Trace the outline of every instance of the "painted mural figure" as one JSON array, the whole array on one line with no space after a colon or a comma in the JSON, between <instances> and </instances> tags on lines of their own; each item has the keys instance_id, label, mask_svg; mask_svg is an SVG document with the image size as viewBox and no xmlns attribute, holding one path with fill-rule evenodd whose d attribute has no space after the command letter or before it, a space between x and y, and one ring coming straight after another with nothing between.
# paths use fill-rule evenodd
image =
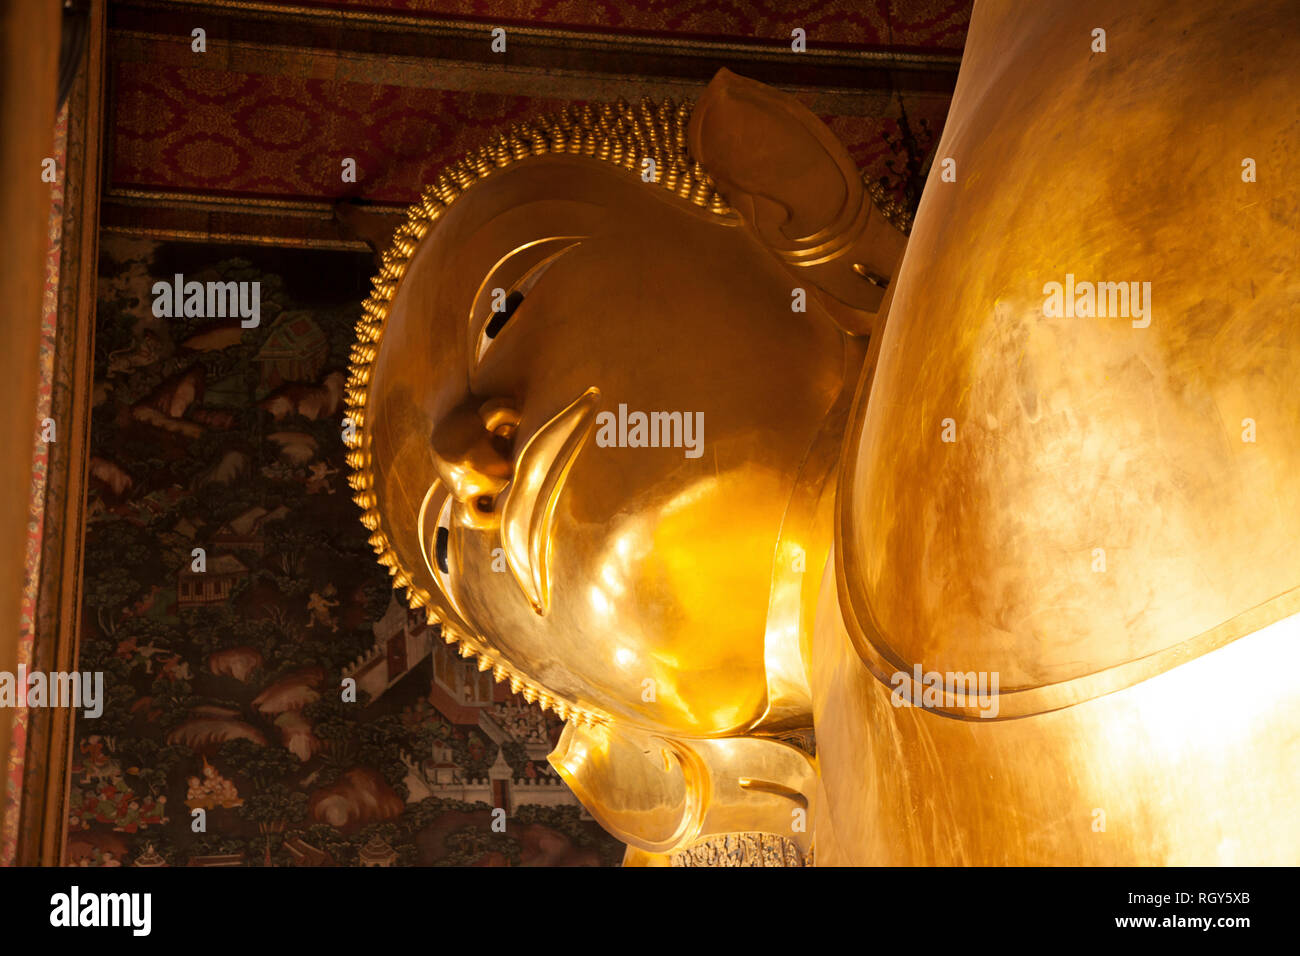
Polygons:
<instances>
[{"instance_id":1,"label":"painted mural figure","mask_svg":"<svg viewBox=\"0 0 1300 956\"><path fill-rule=\"evenodd\" d=\"M338 625L334 618L332 609L339 605L339 601L333 598L336 592L334 587L330 585L322 592L312 592L308 601L307 607L310 616L308 624L309 628L317 625L328 628L333 632L338 631Z\"/></svg>"}]
</instances>

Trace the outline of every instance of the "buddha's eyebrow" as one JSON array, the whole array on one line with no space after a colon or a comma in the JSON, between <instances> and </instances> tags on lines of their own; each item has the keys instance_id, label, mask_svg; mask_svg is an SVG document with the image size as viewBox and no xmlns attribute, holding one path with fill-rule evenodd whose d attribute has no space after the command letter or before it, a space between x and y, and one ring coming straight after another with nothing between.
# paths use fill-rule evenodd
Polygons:
<instances>
[{"instance_id":1,"label":"buddha's eyebrow","mask_svg":"<svg viewBox=\"0 0 1300 956\"><path fill-rule=\"evenodd\" d=\"M582 243L588 237L581 235L562 235L535 239L513 248L498 260L487 272L482 282L476 291L473 299L475 306L480 302L484 294L492 289L494 280L507 273L512 264L516 263L520 256L542 245L555 245L555 254L541 257L535 265L542 264ZM510 289L518 284L521 275L504 288Z\"/></svg>"},{"instance_id":2,"label":"buddha's eyebrow","mask_svg":"<svg viewBox=\"0 0 1300 956\"><path fill-rule=\"evenodd\" d=\"M469 341L473 343L473 364L478 365L490 345L548 268L560 258L583 243L585 236L553 236L530 241L513 249L494 264L476 291L467 316ZM504 295L504 301L498 303L499 294Z\"/></svg>"}]
</instances>

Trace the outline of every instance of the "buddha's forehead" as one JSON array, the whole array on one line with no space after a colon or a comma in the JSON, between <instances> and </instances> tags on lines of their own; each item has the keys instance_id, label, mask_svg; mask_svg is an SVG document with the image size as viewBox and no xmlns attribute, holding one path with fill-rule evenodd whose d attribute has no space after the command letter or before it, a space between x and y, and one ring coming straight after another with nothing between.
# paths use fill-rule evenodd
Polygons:
<instances>
[{"instance_id":1,"label":"buddha's forehead","mask_svg":"<svg viewBox=\"0 0 1300 956\"><path fill-rule=\"evenodd\" d=\"M585 157L551 155L521 163L474 185L450 208L422 252L453 270L444 280L473 280L475 274L491 266L492 257L533 241L563 235L606 236L633 233L651 238L689 229L692 223L719 224L720 217L672 195L661 187L645 182L630 171Z\"/></svg>"},{"instance_id":2,"label":"buddha's forehead","mask_svg":"<svg viewBox=\"0 0 1300 956\"><path fill-rule=\"evenodd\" d=\"M493 283L508 291L513 272L497 268L517 253L563 239L580 246L584 255L572 257L582 265L557 271L576 291L620 284L633 288L672 257L686 257L699 231L714 231L711 242L739 232L722 217L680 199L624 169L584 157L543 156L511 167L472 186L450 207L416 251L394 298L376 363L375 393L401 392L407 401L417 394L430 424L465 392L474 362L474 308Z\"/></svg>"}]
</instances>

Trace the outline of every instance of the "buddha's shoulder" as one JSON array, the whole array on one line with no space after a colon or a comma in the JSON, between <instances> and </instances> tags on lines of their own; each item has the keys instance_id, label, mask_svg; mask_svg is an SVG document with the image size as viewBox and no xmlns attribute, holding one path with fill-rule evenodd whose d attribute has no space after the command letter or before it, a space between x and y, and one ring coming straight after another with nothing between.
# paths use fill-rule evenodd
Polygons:
<instances>
[{"instance_id":1,"label":"buddha's shoulder","mask_svg":"<svg viewBox=\"0 0 1300 956\"><path fill-rule=\"evenodd\" d=\"M1176 96L1186 119L1177 167L1139 162L1145 135L1137 119L1122 124L1103 96L1092 112L1050 113L1052 104L1080 106L1075 83L1050 78L1010 101L978 96L978 76L959 89L904 259L890 313L858 399L841 469L836 542L841 603L858 651L876 671L997 672L1003 694L1041 710L1148 676L1292 612L1290 593L1300 580L1300 343L1300 281L1296 236L1300 194L1294 177L1252 178L1213 109L1240 53L1227 51L1192 68L1176 57L1121 100L1159 127L1161 99ZM1281 170L1300 145L1300 127L1253 88L1228 109L1267 128L1252 158ZM1270 89L1288 69L1273 58L1258 74ZM1009 67L989 75L988 90L1006 86ZM954 157L955 181L942 179L944 156ZM1201 101L1187 101L1188 86L1205 91Z\"/></svg>"}]
</instances>

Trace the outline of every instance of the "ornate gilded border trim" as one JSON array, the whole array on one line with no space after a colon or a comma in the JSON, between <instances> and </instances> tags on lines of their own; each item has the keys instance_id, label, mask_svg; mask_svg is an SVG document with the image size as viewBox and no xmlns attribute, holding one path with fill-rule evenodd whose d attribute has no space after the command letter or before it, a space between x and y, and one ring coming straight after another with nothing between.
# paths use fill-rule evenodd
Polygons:
<instances>
[{"instance_id":1,"label":"ornate gilded border trim","mask_svg":"<svg viewBox=\"0 0 1300 956\"><path fill-rule=\"evenodd\" d=\"M262 0L132 0L123 6L159 10L212 11L234 16L272 21L340 25L372 31L401 32L448 38L481 40L488 22L384 13L376 11L269 3ZM649 53L717 60L722 57L739 57L752 61L787 62L791 52L787 44L780 41L711 40L702 37L637 33L609 33L577 27L540 27L503 20L510 33L524 41L537 41L566 47L620 53ZM962 54L953 52L937 53L875 48L814 47L798 55L818 64L905 70L957 72Z\"/></svg>"}]
</instances>

